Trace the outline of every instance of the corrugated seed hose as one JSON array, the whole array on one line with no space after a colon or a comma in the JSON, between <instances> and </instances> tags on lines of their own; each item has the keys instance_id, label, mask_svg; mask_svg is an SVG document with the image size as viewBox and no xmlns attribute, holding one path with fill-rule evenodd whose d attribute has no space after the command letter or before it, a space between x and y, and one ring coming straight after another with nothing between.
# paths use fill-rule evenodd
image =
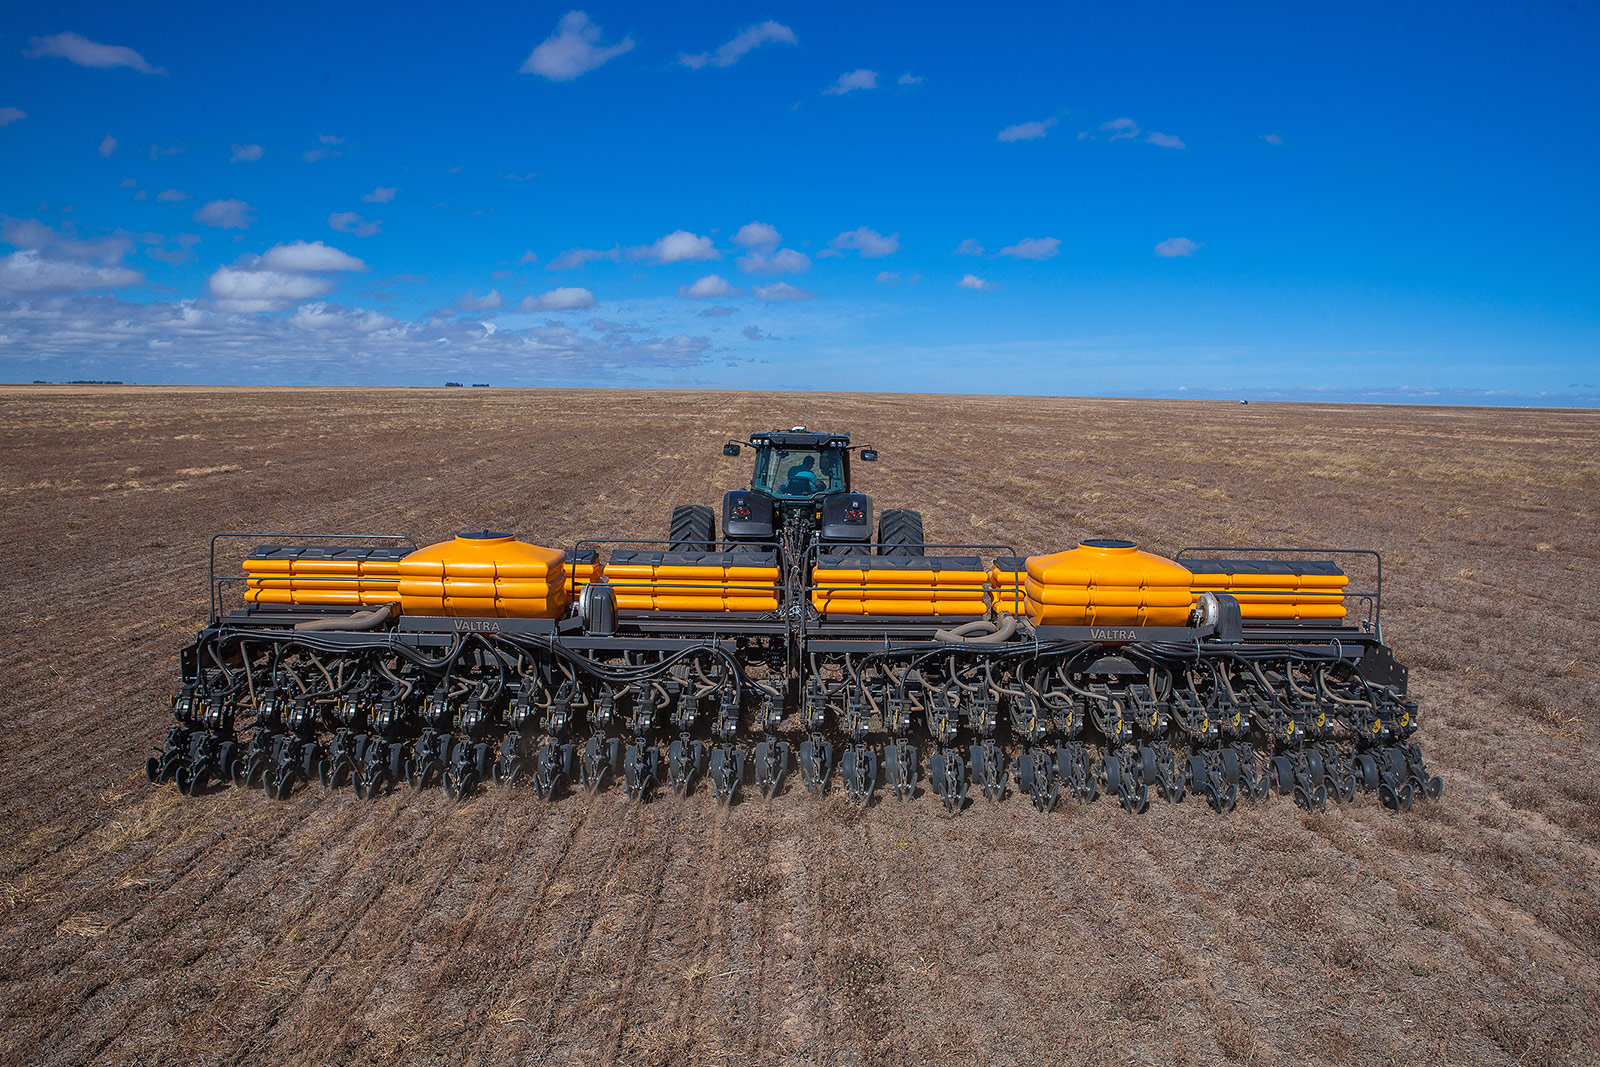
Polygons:
<instances>
[{"instance_id":1,"label":"corrugated seed hose","mask_svg":"<svg viewBox=\"0 0 1600 1067\"><path fill-rule=\"evenodd\" d=\"M343 617L304 621L294 625L293 629L300 632L319 631L367 631L379 626L393 615L398 603L389 603L373 610L357 612Z\"/></svg>"},{"instance_id":2,"label":"corrugated seed hose","mask_svg":"<svg viewBox=\"0 0 1600 1067\"><path fill-rule=\"evenodd\" d=\"M988 645L1003 643L1017 632L1017 620L1013 615L1002 612L999 616L1000 621L998 625L986 619L979 619L951 629L940 629L935 631L934 636L935 640L951 643Z\"/></svg>"}]
</instances>

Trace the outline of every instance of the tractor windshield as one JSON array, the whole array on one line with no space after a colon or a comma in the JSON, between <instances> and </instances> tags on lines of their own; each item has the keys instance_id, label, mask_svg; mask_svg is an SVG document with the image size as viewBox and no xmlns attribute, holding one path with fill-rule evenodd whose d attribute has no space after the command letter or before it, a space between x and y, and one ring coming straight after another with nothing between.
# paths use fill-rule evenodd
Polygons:
<instances>
[{"instance_id":1,"label":"tractor windshield","mask_svg":"<svg viewBox=\"0 0 1600 1067\"><path fill-rule=\"evenodd\" d=\"M806 497L837 491L845 488L840 452L836 449L785 449L765 446L758 451L753 487L776 497Z\"/></svg>"}]
</instances>

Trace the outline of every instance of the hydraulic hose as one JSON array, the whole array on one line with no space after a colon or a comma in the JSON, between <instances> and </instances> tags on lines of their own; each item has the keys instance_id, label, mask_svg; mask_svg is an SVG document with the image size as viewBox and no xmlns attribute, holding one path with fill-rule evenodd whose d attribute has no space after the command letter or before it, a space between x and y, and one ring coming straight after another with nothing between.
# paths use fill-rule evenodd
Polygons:
<instances>
[{"instance_id":1,"label":"hydraulic hose","mask_svg":"<svg viewBox=\"0 0 1600 1067\"><path fill-rule=\"evenodd\" d=\"M298 632L355 631L367 631L375 628L389 619L398 605L391 602L373 610L354 613L350 615L337 618L303 621L294 625L293 629Z\"/></svg>"},{"instance_id":2,"label":"hydraulic hose","mask_svg":"<svg viewBox=\"0 0 1600 1067\"><path fill-rule=\"evenodd\" d=\"M1000 644L1010 639L1017 632L1017 619L1009 614L1001 613L999 626L985 619L979 619L951 629L937 629L934 634L935 640L948 643L975 645L987 645Z\"/></svg>"}]
</instances>

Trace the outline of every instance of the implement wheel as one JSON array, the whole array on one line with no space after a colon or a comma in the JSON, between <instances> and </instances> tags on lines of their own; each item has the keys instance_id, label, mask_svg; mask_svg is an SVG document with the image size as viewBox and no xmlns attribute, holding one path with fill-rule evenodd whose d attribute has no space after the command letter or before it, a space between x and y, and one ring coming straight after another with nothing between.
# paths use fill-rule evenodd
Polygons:
<instances>
[{"instance_id":1,"label":"implement wheel","mask_svg":"<svg viewBox=\"0 0 1600 1067\"><path fill-rule=\"evenodd\" d=\"M715 517L712 508L704 505L681 505L674 508L669 534L670 548L675 551L687 551L708 552L715 549Z\"/></svg>"},{"instance_id":2,"label":"implement wheel","mask_svg":"<svg viewBox=\"0 0 1600 1067\"><path fill-rule=\"evenodd\" d=\"M925 539L921 512L908 509L886 509L881 513L879 529L879 554L891 556L923 556Z\"/></svg>"}]
</instances>

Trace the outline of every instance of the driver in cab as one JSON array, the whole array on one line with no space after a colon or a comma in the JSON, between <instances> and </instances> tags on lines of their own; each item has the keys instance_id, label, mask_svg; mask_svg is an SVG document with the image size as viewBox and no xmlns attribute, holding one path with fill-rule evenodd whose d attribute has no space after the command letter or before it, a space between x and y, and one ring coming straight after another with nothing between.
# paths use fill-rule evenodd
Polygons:
<instances>
[{"instance_id":1,"label":"driver in cab","mask_svg":"<svg viewBox=\"0 0 1600 1067\"><path fill-rule=\"evenodd\" d=\"M807 454L799 465L791 469L783 489L783 494L787 496L805 496L814 495L824 490L824 481L815 469L815 457Z\"/></svg>"}]
</instances>

